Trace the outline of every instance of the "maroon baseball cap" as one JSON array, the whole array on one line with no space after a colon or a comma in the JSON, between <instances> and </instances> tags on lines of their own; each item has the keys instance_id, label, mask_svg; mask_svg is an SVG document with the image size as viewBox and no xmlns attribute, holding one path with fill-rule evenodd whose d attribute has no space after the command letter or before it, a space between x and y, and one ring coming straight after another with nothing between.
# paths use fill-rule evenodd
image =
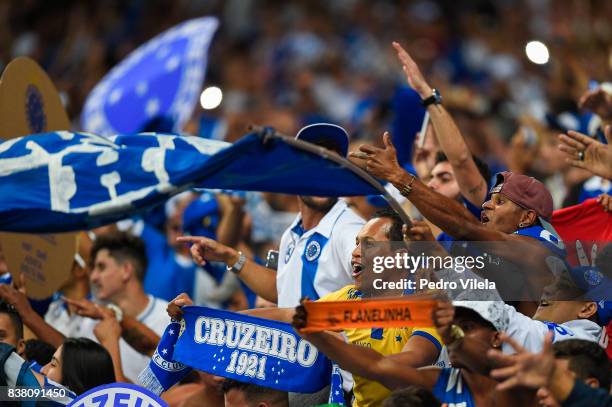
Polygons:
<instances>
[{"instance_id":1,"label":"maroon baseball cap","mask_svg":"<svg viewBox=\"0 0 612 407\"><path fill-rule=\"evenodd\" d=\"M546 221L550 221L553 210L553 202L551 194L545 186L539 181L532 177L507 171L496 174L496 181L494 185L490 190L490 194L499 193L503 195L516 204L525 209L534 210L539 217Z\"/></svg>"}]
</instances>

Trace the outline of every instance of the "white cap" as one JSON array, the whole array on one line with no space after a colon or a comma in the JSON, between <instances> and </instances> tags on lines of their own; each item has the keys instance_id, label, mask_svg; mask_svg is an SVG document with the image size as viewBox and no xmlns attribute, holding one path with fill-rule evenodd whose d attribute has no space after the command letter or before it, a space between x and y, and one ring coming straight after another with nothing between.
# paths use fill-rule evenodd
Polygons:
<instances>
[{"instance_id":1,"label":"white cap","mask_svg":"<svg viewBox=\"0 0 612 407\"><path fill-rule=\"evenodd\" d=\"M474 311L479 314L482 318L491 323L498 332L504 332L508 329L509 323L509 316L506 310L504 301L453 301L453 305L456 307L466 308Z\"/></svg>"}]
</instances>

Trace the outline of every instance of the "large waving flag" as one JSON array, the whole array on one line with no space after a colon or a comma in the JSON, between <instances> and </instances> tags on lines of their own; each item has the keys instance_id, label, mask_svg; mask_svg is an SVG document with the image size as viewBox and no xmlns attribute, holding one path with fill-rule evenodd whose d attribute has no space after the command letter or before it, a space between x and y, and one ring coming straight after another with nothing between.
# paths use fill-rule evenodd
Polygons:
<instances>
[{"instance_id":1,"label":"large waving flag","mask_svg":"<svg viewBox=\"0 0 612 407\"><path fill-rule=\"evenodd\" d=\"M345 164L336 163L322 155L297 149L280 137L272 137L264 132L251 133L232 145L224 142L193 137L162 134L123 135L107 138L86 133L54 132L13 139L0 144L0 230L20 232L49 233L88 229L123 219L166 200L170 196L189 188L210 188L259 191L321 196L348 196L377 194L381 191L347 168Z\"/></svg>"},{"instance_id":2,"label":"large waving flag","mask_svg":"<svg viewBox=\"0 0 612 407\"><path fill-rule=\"evenodd\" d=\"M183 125L189 118L198 100L205 74L208 48L218 25L217 19L213 17L205 17L187 21L157 36L134 51L97 84L86 100L81 119L83 128L87 131L106 136L121 133L138 133L153 122L170 122L173 126L166 131L180 131Z\"/></svg>"}]
</instances>

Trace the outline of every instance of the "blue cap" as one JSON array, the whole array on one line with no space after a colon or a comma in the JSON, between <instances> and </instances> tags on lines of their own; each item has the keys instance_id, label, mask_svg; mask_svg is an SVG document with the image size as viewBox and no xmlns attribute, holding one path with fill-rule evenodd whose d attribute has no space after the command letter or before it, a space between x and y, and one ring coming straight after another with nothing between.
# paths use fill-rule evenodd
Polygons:
<instances>
[{"instance_id":1,"label":"blue cap","mask_svg":"<svg viewBox=\"0 0 612 407\"><path fill-rule=\"evenodd\" d=\"M612 281L604 275L597 267L587 266L571 267L570 274L573 280L578 287L586 292L585 299L596 302L598 308L597 312L599 324L605 327L612 319L612 294Z\"/></svg>"},{"instance_id":2,"label":"blue cap","mask_svg":"<svg viewBox=\"0 0 612 407\"><path fill-rule=\"evenodd\" d=\"M346 157L348 152L349 140L348 132L341 127L337 125L329 123L315 123L304 127L297 133L296 138L297 139L326 147L339 153L341 156Z\"/></svg>"},{"instance_id":3,"label":"blue cap","mask_svg":"<svg viewBox=\"0 0 612 407\"><path fill-rule=\"evenodd\" d=\"M216 230L220 221L219 207L215 195L205 190L199 198L191 202L186 208L183 214L183 230L193 236L202 236L214 239L216 238Z\"/></svg>"}]
</instances>

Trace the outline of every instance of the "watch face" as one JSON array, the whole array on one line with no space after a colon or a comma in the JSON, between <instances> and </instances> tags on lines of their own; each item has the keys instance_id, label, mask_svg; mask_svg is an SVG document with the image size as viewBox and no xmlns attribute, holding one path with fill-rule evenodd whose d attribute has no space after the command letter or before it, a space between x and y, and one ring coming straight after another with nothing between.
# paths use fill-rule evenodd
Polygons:
<instances>
[{"instance_id":1,"label":"watch face","mask_svg":"<svg viewBox=\"0 0 612 407\"><path fill-rule=\"evenodd\" d=\"M438 104L439 103L441 102L442 98L438 90L436 89L434 89L432 95L434 99L434 103Z\"/></svg>"}]
</instances>

